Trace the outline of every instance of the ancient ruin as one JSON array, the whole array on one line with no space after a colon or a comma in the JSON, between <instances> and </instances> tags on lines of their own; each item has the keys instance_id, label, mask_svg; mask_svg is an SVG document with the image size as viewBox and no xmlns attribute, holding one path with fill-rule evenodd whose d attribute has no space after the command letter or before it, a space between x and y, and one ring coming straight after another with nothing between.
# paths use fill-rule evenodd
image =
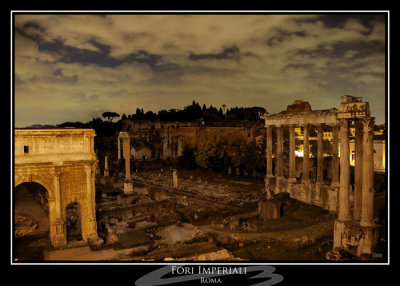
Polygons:
<instances>
[{"instance_id":1,"label":"ancient ruin","mask_svg":"<svg viewBox=\"0 0 400 286\"><path fill-rule=\"evenodd\" d=\"M15 192L23 195L28 194L25 182L35 182L44 188L33 198L42 203L45 214L48 201L49 236L53 247L48 247L37 237L33 239L43 250L41 260L53 261L96 260L143 261L227 260L231 261L244 260L343 260L343 252L351 254L354 259L370 259L382 237L374 220L374 172L383 169L374 167L372 140L373 119L370 114L368 103L351 96L343 96L340 109L313 110L308 102L298 100L278 114L263 114L261 120L251 125L221 126L202 126L197 123L171 122L138 122L123 120L113 133L99 139L94 152L94 131L90 129L63 128L55 129L16 129L15 134ZM14 236L22 243L35 236L45 223L26 213L16 212ZM182 157L183 151L204 149L206 154L217 146L221 149L214 161L220 160L214 169L199 165L194 169L184 167ZM381 183L379 197L379 208L385 202ZM23 247L16 258L25 259ZM19 201L17 205L19 211L25 207ZM201 160L211 160L203 154ZM245 168L250 162L253 169Z\"/></svg>"},{"instance_id":2,"label":"ancient ruin","mask_svg":"<svg viewBox=\"0 0 400 286\"><path fill-rule=\"evenodd\" d=\"M259 211L265 219L269 219L278 217L277 210L271 214L267 209L276 207L276 202L270 201L281 192L287 193L294 199L310 204L316 205L333 212L337 212L338 217L334 225L334 254L341 248L356 256L371 254L373 249L377 242L377 229L373 219L374 189L373 181L374 177L373 149L372 147L374 119L370 114L368 102L362 102L362 98L347 95L342 96L339 110L335 109L321 110L312 110L309 103L298 100L278 114L266 114L262 116L267 130L267 147L266 151L267 163L267 169L265 181L265 195L260 202ZM326 125L332 128L333 134L332 144L331 177L330 183L324 180L323 135L323 129ZM302 127L304 131L303 142L303 151L302 178L296 178L295 149L295 127ZM310 157L309 134L311 125L317 127L317 155L316 178L310 178ZM355 121L355 179L354 190L351 190L350 181L349 125ZM289 168L288 175L284 173L283 129L289 129ZM276 130L276 163L275 174L273 174L273 130Z\"/></svg>"},{"instance_id":3,"label":"ancient ruin","mask_svg":"<svg viewBox=\"0 0 400 286\"><path fill-rule=\"evenodd\" d=\"M121 157L120 152L120 140L122 137L123 141L123 155L125 163L125 175L124 188L124 192L128 194L133 192L133 184L131 179L130 164L130 159L131 155L130 148L130 139L129 135L125 132L120 132L118 139L118 159L122 158Z\"/></svg>"},{"instance_id":4,"label":"ancient ruin","mask_svg":"<svg viewBox=\"0 0 400 286\"><path fill-rule=\"evenodd\" d=\"M47 196L49 213L50 237L53 247L63 247L68 245L69 234L67 224L69 205L79 205L81 224L80 228L82 240L96 245L99 241L97 233L97 225L95 211L95 167L97 162L94 150L94 143L95 131L90 129L15 129L15 168L14 185L17 193L19 184L30 182L37 182L47 190Z\"/></svg>"}]
</instances>

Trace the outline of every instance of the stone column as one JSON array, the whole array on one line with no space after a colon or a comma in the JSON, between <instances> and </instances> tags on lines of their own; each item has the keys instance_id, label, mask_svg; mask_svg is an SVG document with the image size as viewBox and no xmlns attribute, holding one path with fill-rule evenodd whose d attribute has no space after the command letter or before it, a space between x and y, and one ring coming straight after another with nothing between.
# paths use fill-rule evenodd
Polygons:
<instances>
[{"instance_id":1,"label":"stone column","mask_svg":"<svg viewBox=\"0 0 400 286\"><path fill-rule=\"evenodd\" d=\"M332 152L331 171L331 175L332 179L331 184L332 187L338 187L339 185L339 166L338 145L338 126L334 125L332 129L333 134L332 143Z\"/></svg>"},{"instance_id":2,"label":"stone column","mask_svg":"<svg viewBox=\"0 0 400 286\"><path fill-rule=\"evenodd\" d=\"M305 124L303 128L304 129L303 136L303 180L308 181L309 179L309 127L310 129L309 124Z\"/></svg>"},{"instance_id":3,"label":"stone column","mask_svg":"<svg viewBox=\"0 0 400 286\"><path fill-rule=\"evenodd\" d=\"M120 148L121 150L120 145L120 137L118 137L118 161L120 161L121 157L121 151Z\"/></svg>"},{"instance_id":4,"label":"stone column","mask_svg":"<svg viewBox=\"0 0 400 286\"><path fill-rule=\"evenodd\" d=\"M97 232L97 225L95 215L95 202L94 198L95 194L95 189L93 173L94 173L94 166L92 165L85 165L86 179L86 192L87 216L88 220L87 229L85 230L88 242L95 240L98 237Z\"/></svg>"},{"instance_id":5,"label":"stone column","mask_svg":"<svg viewBox=\"0 0 400 286\"><path fill-rule=\"evenodd\" d=\"M363 161L363 126L362 121L358 120L355 125L355 157L354 180L355 181L354 188L353 211L353 218L357 220L361 219L361 207L362 201L361 203L362 193L362 179L363 173L362 175Z\"/></svg>"},{"instance_id":6,"label":"stone column","mask_svg":"<svg viewBox=\"0 0 400 286\"><path fill-rule=\"evenodd\" d=\"M61 219L62 218L61 207L61 203L60 184L60 177L61 173L60 171L60 167L55 167L54 186L55 204L56 213L56 217L57 219Z\"/></svg>"},{"instance_id":7,"label":"stone column","mask_svg":"<svg viewBox=\"0 0 400 286\"><path fill-rule=\"evenodd\" d=\"M319 124L317 127L317 183L319 184L323 184L323 128L322 124Z\"/></svg>"},{"instance_id":8,"label":"stone column","mask_svg":"<svg viewBox=\"0 0 400 286\"><path fill-rule=\"evenodd\" d=\"M89 220L93 218L94 216L93 208L92 203L92 195L93 191L92 178L92 170L91 166L87 165L85 165L86 179L86 192L87 196L86 201L87 199L87 204L88 216Z\"/></svg>"},{"instance_id":9,"label":"stone column","mask_svg":"<svg viewBox=\"0 0 400 286\"><path fill-rule=\"evenodd\" d=\"M175 168L173 171L173 186L174 188L178 188L178 182L177 171Z\"/></svg>"},{"instance_id":10,"label":"stone column","mask_svg":"<svg viewBox=\"0 0 400 286\"><path fill-rule=\"evenodd\" d=\"M276 175L279 177L283 177L283 128L280 126L278 126L277 129L277 171Z\"/></svg>"},{"instance_id":11,"label":"stone column","mask_svg":"<svg viewBox=\"0 0 400 286\"><path fill-rule=\"evenodd\" d=\"M266 157L266 161L267 167L266 165L267 173L268 174L266 174L268 178L273 177L272 170L272 135L272 128L274 127L268 126L267 129L267 144Z\"/></svg>"},{"instance_id":12,"label":"stone column","mask_svg":"<svg viewBox=\"0 0 400 286\"><path fill-rule=\"evenodd\" d=\"M105 177L109 176L108 163L108 157L106 154L105 159L105 163L104 176L107 176Z\"/></svg>"},{"instance_id":13,"label":"stone column","mask_svg":"<svg viewBox=\"0 0 400 286\"><path fill-rule=\"evenodd\" d=\"M123 152L125 163L125 174L124 189L124 193L128 194L133 192L133 186L131 178L130 163L130 140L129 136L127 136L123 138Z\"/></svg>"},{"instance_id":14,"label":"stone column","mask_svg":"<svg viewBox=\"0 0 400 286\"><path fill-rule=\"evenodd\" d=\"M267 126L267 132L266 139L267 143L266 154L266 171L265 186L266 198L268 199L272 197L271 190L271 182L270 182L273 177L272 166L272 145L273 139L272 141L273 127L271 126Z\"/></svg>"},{"instance_id":15,"label":"stone column","mask_svg":"<svg viewBox=\"0 0 400 286\"><path fill-rule=\"evenodd\" d=\"M349 138L348 134L349 130L349 123L348 119L340 119L340 178L339 201L338 220L342 222L351 220L350 205L350 173L349 150Z\"/></svg>"},{"instance_id":16,"label":"stone column","mask_svg":"<svg viewBox=\"0 0 400 286\"><path fill-rule=\"evenodd\" d=\"M277 126L277 138L276 163L277 161L276 168L277 168L276 173L275 190L275 194L278 194L283 191L282 186L283 186L282 181L284 177L283 170L283 129L281 126Z\"/></svg>"},{"instance_id":17,"label":"stone column","mask_svg":"<svg viewBox=\"0 0 400 286\"><path fill-rule=\"evenodd\" d=\"M131 178L130 169L130 139L128 138L124 138L123 145L123 152L125 163L125 175L126 179L130 179Z\"/></svg>"},{"instance_id":18,"label":"stone column","mask_svg":"<svg viewBox=\"0 0 400 286\"><path fill-rule=\"evenodd\" d=\"M294 126L290 126L289 129L289 153L289 180L294 181L296 180L295 176L295 128Z\"/></svg>"},{"instance_id":19,"label":"stone column","mask_svg":"<svg viewBox=\"0 0 400 286\"><path fill-rule=\"evenodd\" d=\"M363 119L363 151L362 184L362 198L361 213L361 217L360 226L374 226L373 216L374 194L374 172L373 149L373 135L374 119L370 117Z\"/></svg>"},{"instance_id":20,"label":"stone column","mask_svg":"<svg viewBox=\"0 0 400 286\"><path fill-rule=\"evenodd\" d=\"M55 226L56 230L55 234L55 238L53 242L54 247L58 247L67 245L67 241L65 231L64 221L62 217L62 207L61 196L60 181L61 171L60 167L56 166L54 170L55 171L54 178L54 183L53 187L54 187L55 209L56 218L55 221Z\"/></svg>"}]
</instances>

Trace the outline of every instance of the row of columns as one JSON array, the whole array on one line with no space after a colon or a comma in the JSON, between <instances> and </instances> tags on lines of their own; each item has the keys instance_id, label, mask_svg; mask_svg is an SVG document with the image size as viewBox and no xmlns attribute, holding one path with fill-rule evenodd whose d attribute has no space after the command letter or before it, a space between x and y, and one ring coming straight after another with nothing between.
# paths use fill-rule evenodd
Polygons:
<instances>
[{"instance_id":1,"label":"row of columns","mask_svg":"<svg viewBox=\"0 0 400 286\"><path fill-rule=\"evenodd\" d=\"M340 134L341 138L340 143L340 182L339 199L338 220L342 222L354 220L360 220L360 226L373 226L373 210L374 188L373 184L374 178L373 147L373 134L374 118L369 117L356 120L355 135L355 179L353 207L353 211L351 214L350 203L350 178L349 145L349 138L348 134L349 128L349 119L340 119Z\"/></svg>"},{"instance_id":2,"label":"row of columns","mask_svg":"<svg viewBox=\"0 0 400 286\"><path fill-rule=\"evenodd\" d=\"M283 126L267 126L267 150L266 154L267 164L267 178L273 177L272 170L272 146L273 142L272 138L273 128L276 128L277 138L276 159L277 157L276 177L283 177L283 169L284 165L283 154ZM309 142L310 125L306 123L303 127L304 130L303 135L303 175L302 179L306 181L310 179L309 174L310 167L309 160L310 149ZM296 180L295 149L295 125L292 125L288 127L289 129L289 171L288 178L291 182ZM317 183L323 184L323 125L319 124L317 127L318 134L317 141ZM332 178L332 184L336 187L338 184L339 167L338 154L338 127L333 125L333 143Z\"/></svg>"},{"instance_id":3,"label":"row of columns","mask_svg":"<svg viewBox=\"0 0 400 286\"><path fill-rule=\"evenodd\" d=\"M339 210L338 219L341 221L348 221L353 218L361 221L360 223L365 226L373 224L373 133L374 119L371 117L361 119L357 119L355 123L355 167L354 204L352 214L350 207L350 197L351 193L350 182L350 169L349 124L351 123L349 119L339 119L340 131L340 182L339 179L339 158L338 145L339 129L337 125L333 126L332 151L332 179L331 184L335 187L340 186L339 197ZM277 139L276 154L277 164L276 175L278 178L283 176L283 126L267 126L267 178L273 177L272 166L272 146L273 142L272 138L273 128L276 128ZM317 125L317 174L316 183L323 184L323 125ZM309 124L304 124L303 149L303 181L309 180L309 136ZM295 180L295 126L288 126L289 130L289 180Z\"/></svg>"}]
</instances>

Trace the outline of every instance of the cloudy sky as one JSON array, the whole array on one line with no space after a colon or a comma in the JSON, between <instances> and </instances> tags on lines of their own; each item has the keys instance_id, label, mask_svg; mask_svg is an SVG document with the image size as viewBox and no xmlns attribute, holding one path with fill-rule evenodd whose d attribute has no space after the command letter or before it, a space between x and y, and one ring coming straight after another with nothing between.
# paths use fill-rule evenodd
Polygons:
<instances>
[{"instance_id":1,"label":"cloudy sky","mask_svg":"<svg viewBox=\"0 0 400 286\"><path fill-rule=\"evenodd\" d=\"M358 96L369 102L377 123L385 122L385 16L375 14L353 15L349 13L342 15L281 14L275 15L249 13L231 15L215 13L211 15L193 14L166 14L162 13L142 14L48 14L37 15L31 14L14 14L14 37L13 50L15 62L14 76L15 82L15 127L22 127L34 124L58 124L68 121L86 122L106 111L113 111L122 114L134 114L137 107L156 112L162 109L181 108L191 104L193 100L206 105L234 107L262 106L270 113L280 112L297 99L308 100L314 110L339 107L340 96L347 94Z\"/></svg>"}]
</instances>

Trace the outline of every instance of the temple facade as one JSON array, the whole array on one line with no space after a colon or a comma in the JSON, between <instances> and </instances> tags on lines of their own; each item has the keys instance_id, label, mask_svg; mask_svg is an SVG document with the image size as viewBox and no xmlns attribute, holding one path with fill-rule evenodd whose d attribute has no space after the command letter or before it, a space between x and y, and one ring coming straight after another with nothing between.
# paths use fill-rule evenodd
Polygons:
<instances>
[{"instance_id":1,"label":"temple facade","mask_svg":"<svg viewBox=\"0 0 400 286\"><path fill-rule=\"evenodd\" d=\"M260 202L259 209L260 214L265 213L270 199L282 192L287 193L293 198L306 203L316 205L339 215L334 225L334 250L342 249L356 256L371 254L373 248L377 242L377 228L373 220L374 188L374 173L373 140L374 118L370 115L369 102L362 102L361 98L348 95L342 96L339 110L335 108L324 110L312 110L309 103L299 100L288 106L286 111L275 114L263 114L267 131L266 154L267 163L265 183L265 195ZM324 131L328 127L332 129L332 146L330 166L330 180L323 179L325 170L323 150ZM300 178L296 176L296 162L295 158L296 144L295 128L303 128L303 151L302 174ZM317 135L316 175L311 179L310 147L309 140L310 128L316 129ZM354 178L354 190L350 184L350 155L349 128L354 122L355 128ZM289 150L284 150L283 133L286 129L289 133ZM284 156L288 152L288 172L284 173ZM273 157L275 158L275 173L273 169ZM276 150L275 155L272 150Z\"/></svg>"}]
</instances>

